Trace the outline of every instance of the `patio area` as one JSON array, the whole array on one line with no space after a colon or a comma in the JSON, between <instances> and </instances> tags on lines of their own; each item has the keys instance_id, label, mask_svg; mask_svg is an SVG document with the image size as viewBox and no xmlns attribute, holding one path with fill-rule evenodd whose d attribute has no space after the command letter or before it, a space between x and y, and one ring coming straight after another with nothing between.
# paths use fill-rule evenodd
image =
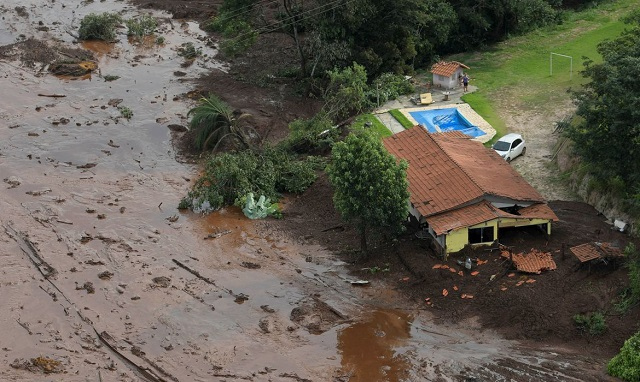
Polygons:
<instances>
[{"instance_id":1,"label":"patio area","mask_svg":"<svg viewBox=\"0 0 640 382\"><path fill-rule=\"evenodd\" d=\"M417 86L417 92L431 92L433 103L429 105L416 105L413 99L421 93L403 96L388 103L373 111L377 118L394 134L404 130L404 128L388 111L398 109L406 117L417 125L420 124L408 113L418 111L436 109L455 108L472 124L476 126L486 134L473 139L484 143L489 141L494 137L496 133L495 129L478 114L467 104L461 100L462 95L466 94L461 87L453 89L444 89L435 87L431 87L428 91L424 86ZM474 92L478 88L469 84L467 93Z\"/></svg>"}]
</instances>

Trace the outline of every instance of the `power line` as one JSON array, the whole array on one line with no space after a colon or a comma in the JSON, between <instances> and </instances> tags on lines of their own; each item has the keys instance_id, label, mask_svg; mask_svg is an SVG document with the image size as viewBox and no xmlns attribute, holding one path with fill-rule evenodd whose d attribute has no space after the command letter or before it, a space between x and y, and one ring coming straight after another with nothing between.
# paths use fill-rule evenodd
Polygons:
<instances>
[{"instance_id":1,"label":"power line","mask_svg":"<svg viewBox=\"0 0 640 382\"><path fill-rule=\"evenodd\" d=\"M295 18L300 17L305 18L305 15L310 14L307 18L311 18L336 9L343 5L346 5L356 0L335 0L333 1L302 12L299 14L288 17L278 22L270 24L260 28L255 31L247 32L239 35L235 37L238 41L240 43L250 40L254 32L261 34L264 33L269 33L285 27L293 25L296 23ZM318 12L314 14L310 13L329 6L329 8ZM344 1L344 4L337 4L343 2ZM289 23L285 22L287 21L292 21ZM338 5L333 6L334 4Z\"/></svg>"},{"instance_id":2,"label":"power line","mask_svg":"<svg viewBox=\"0 0 640 382\"><path fill-rule=\"evenodd\" d=\"M223 21L227 21L253 11L255 7L260 5L265 6L269 5L273 3L279 3L281 0L268 0L263 2L259 1L255 4L253 4L241 7L227 13L222 14L220 18Z\"/></svg>"}]
</instances>

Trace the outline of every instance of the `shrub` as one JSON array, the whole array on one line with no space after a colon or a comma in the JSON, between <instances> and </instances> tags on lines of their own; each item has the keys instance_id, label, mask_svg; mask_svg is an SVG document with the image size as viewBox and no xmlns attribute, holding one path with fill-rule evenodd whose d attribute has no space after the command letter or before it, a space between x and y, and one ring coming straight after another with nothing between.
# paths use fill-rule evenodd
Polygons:
<instances>
[{"instance_id":1,"label":"shrub","mask_svg":"<svg viewBox=\"0 0 640 382\"><path fill-rule=\"evenodd\" d=\"M92 13L82 19L78 33L80 40L95 40L114 41L116 36L116 28L122 21L121 17L117 14L109 13L96 14Z\"/></svg>"},{"instance_id":2,"label":"shrub","mask_svg":"<svg viewBox=\"0 0 640 382\"><path fill-rule=\"evenodd\" d=\"M311 153L324 152L330 149L333 143L336 139L338 135L338 130L334 128L330 118L324 114L320 113L309 119L299 119L294 121L289 124L290 133L286 140L281 143L287 149L300 153Z\"/></svg>"},{"instance_id":3,"label":"shrub","mask_svg":"<svg viewBox=\"0 0 640 382\"><path fill-rule=\"evenodd\" d=\"M234 56L245 51L254 44L258 36L258 32L251 25L248 21L242 20L231 12L229 15L222 13L208 22L203 27L204 30L221 33L224 38L220 45L221 51L228 56Z\"/></svg>"},{"instance_id":4,"label":"shrub","mask_svg":"<svg viewBox=\"0 0 640 382\"><path fill-rule=\"evenodd\" d=\"M119 106L118 109L122 117L126 118L128 120L132 118L133 116L133 111L129 108L125 106Z\"/></svg>"},{"instance_id":5,"label":"shrub","mask_svg":"<svg viewBox=\"0 0 640 382\"><path fill-rule=\"evenodd\" d=\"M144 15L137 19L129 19L125 21L128 31L127 36L133 36L138 38L142 38L143 36L152 35L157 27L158 24L156 19L150 15Z\"/></svg>"},{"instance_id":6,"label":"shrub","mask_svg":"<svg viewBox=\"0 0 640 382\"><path fill-rule=\"evenodd\" d=\"M104 75L103 78L105 82L109 82L117 80L121 77L120 76L114 75Z\"/></svg>"},{"instance_id":7,"label":"shrub","mask_svg":"<svg viewBox=\"0 0 640 382\"><path fill-rule=\"evenodd\" d=\"M607 328L606 322L603 314L599 312L593 313L588 315L578 314L573 317L574 322L577 328L582 331L586 332L592 335L598 335L603 333Z\"/></svg>"},{"instance_id":8,"label":"shrub","mask_svg":"<svg viewBox=\"0 0 640 382\"><path fill-rule=\"evenodd\" d=\"M376 107L387 102L387 101L396 99L401 95L405 95L414 92L414 86L402 75L390 73L384 73L375 79L367 94L369 101L372 106Z\"/></svg>"},{"instance_id":9,"label":"shrub","mask_svg":"<svg viewBox=\"0 0 640 382\"><path fill-rule=\"evenodd\" d=\"M188 43L183 43L179 49L178 47L178 55L183 57L186 59L194 59L202 54L201 48L195 48L195 46L190 42L186 42Z\"/></svg>"},{"instance_id":10,"label":"shrub","mask_svg":"<svg viewBox=\"0 0 640 382\"><path fill-rule=\"evenodd\" d=\"M629 243L625 249L624 253L627 258L627 265L629 269L630 297L634 303L640 301L640 251L638 251L633 243Z\"/></svg>"},{"instance_id":11,"label":"shrub","mask_svg":"<svg viewBox=\"0 0 640 382\"><path fill-rule=\"evenodd\" d=\"M246 196L251 193L273 200L277 200L282 192L300 193L311 185L316 179L315 170L316 166L315 159L311 157L301 160L281 148L267 147L263 152L249 150L212 156L206 163L202 177L198 179L189 193L179 204L179 208L184 209L190 208L195 212L206 213L231 204L243 206L246 201Z\"/></svg>"},{"instance_id":12,"label":"shrub","mask_svg":"<svg viewBox=\"0 0 640 382\"><path fill-rule=\"evenodd\" d=\"M608 373L612 376L617 377L629 382L640 382L640 332L638 332L626 340L618 355L611 359L607 366Z\"/></svg>"}]
</instances>

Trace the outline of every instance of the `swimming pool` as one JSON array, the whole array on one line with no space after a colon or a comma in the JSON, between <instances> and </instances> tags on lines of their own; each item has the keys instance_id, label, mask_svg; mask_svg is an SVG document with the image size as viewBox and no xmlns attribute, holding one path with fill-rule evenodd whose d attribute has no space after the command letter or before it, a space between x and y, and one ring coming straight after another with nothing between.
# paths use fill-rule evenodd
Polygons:
<instances>
[{"instance_id":1,"label":"swimming pool","mask_svg":"<svg viewBox=\"0 0 640 382\"><path fill-rule=\"evenodd\" d=\"M474 138L482 136L486 134L483 130L472 124L455 108L444 108L442 109L432 109L416 111L410 111L409 113L416 121L418 123L423 126L431 133L450 131L454 130L459 131L469 136Z\"/></svg>"}]
</instances>

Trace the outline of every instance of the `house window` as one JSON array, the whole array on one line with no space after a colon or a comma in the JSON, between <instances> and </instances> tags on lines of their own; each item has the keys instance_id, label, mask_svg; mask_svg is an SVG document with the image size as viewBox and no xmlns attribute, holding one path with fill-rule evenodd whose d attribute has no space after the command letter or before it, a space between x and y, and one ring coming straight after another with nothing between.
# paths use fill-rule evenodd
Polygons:
<instances>
[{"instance_id":1,"label":"house window","mask_svg":"<svg viewBox=\"0 0 640 382\"><path fill-rule=\"evenodd\" d=\"M468 229L468 242L471 244L483 243L488 242L492 242L495 240L494 231L494 226L488 226L490 227L474 228Z\"/></svg>"}]
</instances>

